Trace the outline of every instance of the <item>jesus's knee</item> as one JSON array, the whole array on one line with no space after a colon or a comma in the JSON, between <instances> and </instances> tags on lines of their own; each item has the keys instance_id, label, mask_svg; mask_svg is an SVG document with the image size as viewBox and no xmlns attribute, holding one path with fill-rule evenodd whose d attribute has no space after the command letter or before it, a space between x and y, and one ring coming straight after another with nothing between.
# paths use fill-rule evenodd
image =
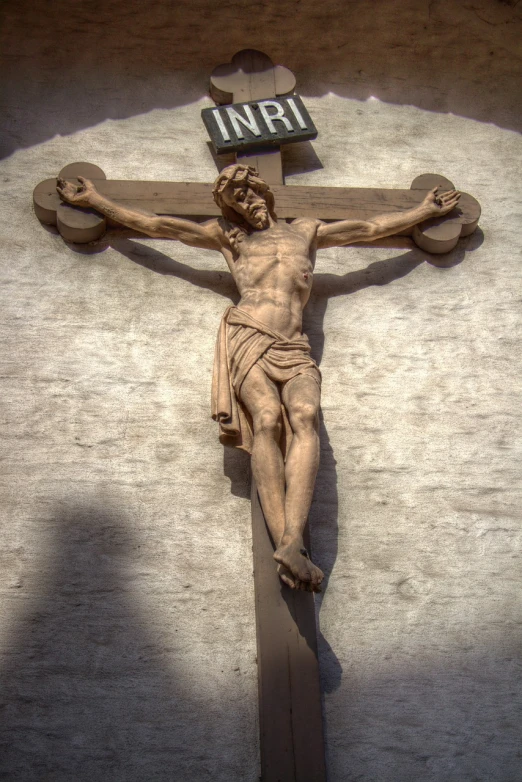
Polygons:
<instances>
[{"instance_id":1,"label":"jesus's knee","mask_svg":"<svg viewBox=\"0 0 522 782\"><path fill-rule=\"evenodd\" d=\"M263 433L268 434L276 439L279 438L281 432L282 420L281 409L280 405L267 405L258 411L253 417L254 433L256 434Z\"/></svg>"},{"instance_id":2,"label":"jesus's knee","mask_svg":"<svg viewBox=\"0 0 522 782\"><path fill-rule=\"evenodd\" d=\"M296 434L317 431L318 415L318 406L314 402L306 400L294 401L288 412L290 422L292 429Z\"/></svg>"}]
</instances>

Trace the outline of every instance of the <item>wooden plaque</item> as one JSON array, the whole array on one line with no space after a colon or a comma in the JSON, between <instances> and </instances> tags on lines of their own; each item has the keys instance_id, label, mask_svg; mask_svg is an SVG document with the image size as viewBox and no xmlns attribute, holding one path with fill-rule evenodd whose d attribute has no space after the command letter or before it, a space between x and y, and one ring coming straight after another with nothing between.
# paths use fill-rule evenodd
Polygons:
<instances>
[{"instance_id":1,"label":"wooden plaque","mask_svg":"<svg viewBox=\"0 0 522 782\"><path fill-rule=\"evenodd\" d=\"M278 147L283 144L311 140L317 138L317 131L301 99L296 94L285 97L275 97L263 100L249 101L214 108L202 109L201 116L217 153L238 152L257 148Z\"/></svg>"}]
</instances>

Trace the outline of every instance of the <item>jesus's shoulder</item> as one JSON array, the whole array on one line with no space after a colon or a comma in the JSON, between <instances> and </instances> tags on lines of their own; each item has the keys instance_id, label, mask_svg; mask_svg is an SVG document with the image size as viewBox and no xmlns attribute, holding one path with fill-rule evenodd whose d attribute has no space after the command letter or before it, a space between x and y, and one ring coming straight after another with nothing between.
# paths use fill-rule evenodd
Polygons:
<instances>
[{"instance_id":1,"label":"jesus's shoulder","mask_svg":"<svg viewBox=\"0 0 522 782\"><path fill-rule=\"evenodd\" d=\"M298 217L293 220L288 224L292 229L299 230L315 230L320 222L317 218L309 217Z\"/></svg>"},{"instance_id":2,"label":"jesus's shoulder","mask_svg":"<svg viewBox=\"0 0 522 782\"><path fill-rule=\"evenodd\" d=\"M310 240L311 240L315 237L320 221L312 217L299 217L290 222L288 226L292 231Z\"/></svg>"}]
</instances>

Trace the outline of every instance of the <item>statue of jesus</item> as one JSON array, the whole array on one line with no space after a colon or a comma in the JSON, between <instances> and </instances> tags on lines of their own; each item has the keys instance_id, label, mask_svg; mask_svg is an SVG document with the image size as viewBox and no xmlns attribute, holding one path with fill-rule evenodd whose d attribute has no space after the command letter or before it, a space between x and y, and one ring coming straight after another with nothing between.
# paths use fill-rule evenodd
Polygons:
<instances>
[{"instance_id":1,"label":"statue of jesus","mask_svg":"<svg viewBox=\"0 0 522 782\"><path fill-rule=\"evenodd\" d=\"M74 205L92 208L122 224L154 238L172 238L190 246L216 250L223 254L241 296L237 307L229 307L223 316L216 347L212 394L212 416L219 422L222 442L251 452L253 473L275 550L274 555L281 580L291 588L319 592L324 573L313 564L303 543L303 533L310 508L319 461L318 413L320 402L321 374L311 355L308 339L302 332L303 311L311 292L316 250L378 239L395 234L431 217L444 215L457 206L460 194L453 190L440 195L435 187L419 206L407 211L379 216L369 221L343 220L328 223L312 218L298 218L289 223L277 220L273 194L254 168L237 163L224 169L216 180L213 195L224 216L201 223L175 217L150 215L126 208L102 196L90 181L79 176L80 186L59 179L57 190L62 199Z\"/></svg>"}]
</instances>

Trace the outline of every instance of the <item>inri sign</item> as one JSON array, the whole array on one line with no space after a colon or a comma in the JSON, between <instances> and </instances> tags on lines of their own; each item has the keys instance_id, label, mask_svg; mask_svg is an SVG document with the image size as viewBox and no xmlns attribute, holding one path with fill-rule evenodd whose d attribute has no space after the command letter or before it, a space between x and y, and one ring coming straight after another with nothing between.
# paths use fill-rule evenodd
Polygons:
<instances>
[{"instance_id":1,"label":"inri sign","mask_svg":"<svg viewBox=\"0 0 522 782\"><path fill-rule=\"evenodd\" d=\"M301 99L296 94L288 97L274 98L257 101L252 101L202 110L202 117L217 154L235 151L241 151L271 144L277 146L286 143L316 139L317 131Z\"/></svg>"}]
</instances>

